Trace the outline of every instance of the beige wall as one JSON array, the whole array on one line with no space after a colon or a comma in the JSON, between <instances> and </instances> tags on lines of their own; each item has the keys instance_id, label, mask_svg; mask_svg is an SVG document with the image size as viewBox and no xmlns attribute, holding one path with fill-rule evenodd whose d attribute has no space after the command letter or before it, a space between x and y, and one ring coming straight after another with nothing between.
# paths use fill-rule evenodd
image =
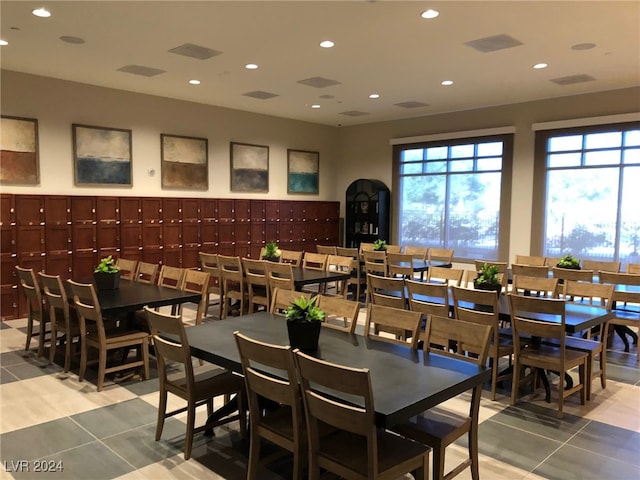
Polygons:
<instances>
[{"instance_id":1,"label":"beige wall","mask_svg":"<svg viewBox=\"0 0 640 480\"><path fill-rule=\"evenodd\" d=\"M344 215L344 192L350 183L359 178L376 178L392 187L392 148L389 140L396 138L508 126L516 127L511 209L509 259L513 259L516 253L530 253L532 208L534 123L556 121L636 112L640 112L640 88L628 89L585 95L348 127L331 127L187 102L108 89L13 72L1 71L1 114L35 118L39 120L41 185L36 187L2 187L2 191L16 193L116 195L163 195L310 199L341 201ZM72 123L133 129L133 187L122 189L73 187ZM209 138L209 191L167 191L160 188L160 133ZM234 195L229 188L229 145L231 141L270 145L270 190L268 194ZM286 148L320 151L320 196L288 196L286 189ZM156 169L155 177L148 177L148 169Z\"/></svg>"}]
</instances>

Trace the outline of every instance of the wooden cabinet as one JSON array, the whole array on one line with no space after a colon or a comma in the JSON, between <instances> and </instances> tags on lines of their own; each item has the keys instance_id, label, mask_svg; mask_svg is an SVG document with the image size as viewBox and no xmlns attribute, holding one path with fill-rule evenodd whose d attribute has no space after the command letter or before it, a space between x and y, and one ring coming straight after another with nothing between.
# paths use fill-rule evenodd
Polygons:
<instances>
[{"instance_id":1,"label":"wooden cabinet","mask_svg":"<svg viewBox=\"0 0 640 480\"><path fill-rule=\"evenodd\" d=\"M71 199L67 196L45 196L44 201L45 233L45 247L46 255L45 260L46 268L46 272L53 275L59 275L65 279L70 277L72 269L72 244Z\"/></svg>"},{"instance_id":2,"label":"wooden cabinet","mask_svg":"<svg viewBox=\"0 0 640 480\"><path fill-rule=\"evenodd\" d=\"M142 260L149 263L156 263L161 264L163 259L162 256L162 199L158 198L141 198L142 224Z\"/></svg>"},{"instance_id":3,"label":"wooden cabinet","mask_svg":"<svg viewBox=\"0 0 640 480\"><path fill-rule=\"evenodd\" d=\"M97 238L97 255L99 259L112 255L115 259L121 255L120 242L120 216L119 214L120 202L118 197L96 197L96 216L97 222L96 226Z\"/></svg>"},{"instance_id":4,"label":"wooden cabinet","mask_svg":"<svg viewBox=\"0 0 640 480\"><path fill-rule=\"evenodd\" d=\"M96 238L97 238L96 201L96 197L71 196L72 239L72 274L75 279L84 279L91 278L94 269L98 261Z\"/></svg>"},{"instance_id":5,"label":"wooden cabinet","mask_svg":"<svg viewBox=\"0 0 640 480\"><path fill-rule=\"evenodd\" d=\"M218 211L218 201L214 199L203 199L201 203L200 243L200 247L203 252L212 253L218 253L219 241L219 237L218 226L219 222Z\"/></svg>"},{"instance_id":6,"label":"wooden cabinet","mask_svg":"<svg viewBox=\"0 0 640 480\"><path fill-rule=\"evenodd\" d=\"M182 206L180 198L162 198L162 232L161 241L163 257L162 264L170 266L181 267L182 263L182 254L181 250L182 242Z\"/></svg>"},{"instance_id":7,"label":"wooden cabinet","mask_svg":"<svg viewBox=\"0 0 640 480\"><path fill-rule=\"evenodd\" d=\"M8 194L0 194L0 320L16 318L18 315L18 297L17 276L15 270L15 265L17 264L16 243L16 223L15 200L14 195Z\"/></svg>"},{"instance_id":8,"label":"wooden cabinet","mask_svg":"<svg viewBox=\"0 0 640 480\"><path fill-rule=\"evenodd\" d=\"M345 246L358 248L361 242L373 243L376 239L390 240L389 231L389 220L390 192L384 183L378 180L360 179L355 181L347 188L345 210Z\"/></svg>"},{"instance_id":9,"label":"wooden cabinet","mask_svg":"<svg viewBox=\"0 0 640 480\"><path fill-rule=\"evenodd\" d=\"M189 199L181 199L182 207L182 266L185 268L193 268L199 266L199 251L201 246L200 237L200 227L201 221L200 217L201 211L201 203L199 199Z\"/></svg>"},{"instance_id":10,"label":"wooden cabinet","mask_svg":"<svg viewBox=\"0 0 640 480\"><path fill-rule=\"evenodd\" d=\"M123 197L119 199L120 229L120 254L123 258L142 261L142 213L141 200L136 197Z\"/></svg>"}]
</instances>

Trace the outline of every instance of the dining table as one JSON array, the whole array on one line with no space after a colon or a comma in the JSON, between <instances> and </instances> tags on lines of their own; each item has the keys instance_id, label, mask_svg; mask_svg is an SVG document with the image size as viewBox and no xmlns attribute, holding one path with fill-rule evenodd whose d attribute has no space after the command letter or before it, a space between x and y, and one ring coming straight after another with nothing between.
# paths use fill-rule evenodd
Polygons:
<instances>
[{"instance_id":1,"label":"dining table","mask_svg":"<svg viewBox=\"0 0 640 480\"><path fill-rule=\"evenodd\" d=\"M317 351L311 352L314 356L330 362L357 368L366 368L370 371L377 425L382 428L389 428L487 381L490 377L490 370L471 363L433 353L426 354L421 350L412 350L409 345L400 345L322 327ZM186 329L192 356L242 374L242 368L233 333L238 331L254 339L277 345L289 345L285 317L264 312L260 312L221 321L211 321ZM214 413L212 420L229 414L232 403Z\"/></svg>"},{"instance_id":2,"label":"dining table","mask_svg":"<svg viewBox=\"0 0 640 480\"><path fill-rule=\"evenodd\" d=\"M348 280L351 276L351 272L346 271L328 270L319 270L300 267L293 267L292 270L295 290L300 290L304 286L315 284L329 283L330 282Z\"/></svg>"}]
</instances>

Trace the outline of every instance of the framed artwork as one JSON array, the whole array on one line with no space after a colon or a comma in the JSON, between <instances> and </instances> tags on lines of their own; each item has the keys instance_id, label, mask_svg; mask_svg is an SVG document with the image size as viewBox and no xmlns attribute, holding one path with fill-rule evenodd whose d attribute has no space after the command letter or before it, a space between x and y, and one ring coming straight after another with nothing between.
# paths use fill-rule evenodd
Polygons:
<instances>
[{"instance_id":1,"label":"framed artwork","mask_svg":"<svg viewBox=\"0 0 640 480\"><path fill-rule=\"evenodd\" d=\"M40 183L39 170L38 143L38 123L36 119L7 116L2 116L0 120L0 184L38 185Z\"/></svg>"},{"instance_id":2,"label":"framed artwork","mask_svg":"<svg viewBox=\"0 0 640 480\"><path fill-rule=\"evenodd\" d=\"M188 137L175 135L161 134L161 163L162 179L161 184L163 189L175 189L208 190L208 140L203 138Z\"/></svg>"},{"instance_id":3,"label":"framed artwork","mask_svg":"<svg viewBox=\"0 0 640 480\"><path fill-rule=\"evenodd\" d=\"M130 130L72 124L75 172L75 186L132 186L132 134Z\"/></svg>"},{"instance_id":4,"label":"framed artwork","mask_svg":"<svg viewBox=\"0 0 640 480\"><path fill-rule=\"evenodd\" d=\"M269 189L269 146L263 146L231 142L230 146L231 168L231 191L236 192L251 192L268 193Z\"/></svg>"},{"instance_id":5,"label":"framed artwork","mask_svg":"<svg viewBox=\"0 0 640 480\"><path fill-rule=\"evenodd\" d=\"M288 159L288 193L315 194L319 194L319 152L307 151L288 149L287 153Z\"/></svg>"}]
</instances>

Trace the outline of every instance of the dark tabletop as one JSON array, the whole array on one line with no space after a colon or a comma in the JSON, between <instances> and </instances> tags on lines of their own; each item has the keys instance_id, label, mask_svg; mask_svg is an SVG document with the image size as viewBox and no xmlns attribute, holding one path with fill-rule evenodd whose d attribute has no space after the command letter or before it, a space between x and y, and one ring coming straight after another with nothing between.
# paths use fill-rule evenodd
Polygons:
<instances>
[{"instance_id":1,"label":"dark tabletop","mask_svg":"<svg viewBox=\"0 0 640 480\"><path fill-rule=\"evenodd\" d=\"M421 351L412 351L408 346L391 344L326 328L322 328L317 356L329 361L354 367L370 368L377 422L380 427L390 427L439 404L488 380L491 371L467 362L434 354L426 355ZM237 330L250 337L270 343L284 345L289 345L285 318L263 312L219 321L212 321L186 329L193 356L241 373L241 367L233 332Z\"/></svg>"},{"instance_id":2,"label":"dark tabletop","mask_svg":"<svg viewBox=\"0 0 640 480\"><path fill-rule=\"evenodd\" d=\"M350 272L331 271L307 269L300 267L292 267L295 288L298 290L303 286L313 284L324 283L328 282L346 280L350 278Z\"/></svg>"}]
</instances>

